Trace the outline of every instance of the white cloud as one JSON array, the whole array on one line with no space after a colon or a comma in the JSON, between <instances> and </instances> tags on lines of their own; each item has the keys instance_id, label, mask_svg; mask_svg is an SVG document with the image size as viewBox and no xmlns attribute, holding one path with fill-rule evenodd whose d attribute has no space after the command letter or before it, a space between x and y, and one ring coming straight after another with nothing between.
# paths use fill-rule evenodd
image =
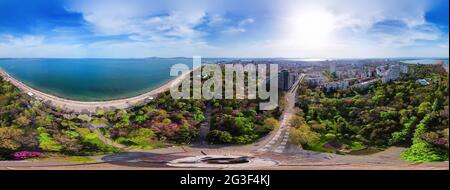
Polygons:
<instances>
[{"instance_id":1,"label":"white cloud","mask_svg":"<svg viewBox=\"0 0 450 190\"><path fill-rule=\"evenodd\" d=\"M256 21L252 18L247 18L247 19L240 20L236 26L231 26L222 31L222 33L232 35L232 34L243 33L247 31L246 27L249 25L254 23Z\"/></svg>"},{"instance_id":2,"label":"white cloud","mask_svg":"<svg viewBox=\"0 0 450 190\"><path fill-rule=\"evenodd\" d=\"M252 18L248 18L246 19L245 19L239 22L238 26L241 26L242 27L247 25L250 24L254 23L256 21Z\"/></svg>"},{"instance_id":3,"label":"white cloud","mask_svg":"<svg viewBox=\"0 0 450 190\"><path fill-rule=\"evenodd\" d=\"M0 43L0 57L30 58L35 57L52 57L56 58L61 57L84 57L84 48L79 44L51 44L45 43L45 38L42 36L34 36L26 35L28 36L17 37L10 35L4 35L0 37L0 39L4 39Z\"/></svg>"},{"instance_id":4,"label":"white cloud","mask_svg":"<svg viewBox=\"0 0 450 190\"><path fill-rule=\"evenodd\" d=\"M385 0L342 0L338 1L324 0L319 2L310 0L299 0L281 4L275 9L280 18L274 28L278 28L277 35L269 39L271 44L266 45L272 48L265 53L280 52L297 57L305 56L332 57L360 57L404 55L407 49L426 52L434 55L438 54L444 56L449 55L435 44L441 43L447 34L442 32L434 25L426 21L425 14L429 6L428 1L416 0L399 0L395 1ZM394 27L383 30L373 31L377 24L386 21L394 21L405 24L401 27ZM434 48L436 52L429 51L430 48Z\"/></svg>"},{"instance_id":5,"label":"white cloud","mask_svg":"<svg viewBox=\"0 0 450 190\"><path fill-rule=\"evenodd\" d=\"M184 56L199 55L213 57L227 56L258 57L370 57L417 55L428 56L448 56L448 33L444 33L436 26L426 21L425 14L428 8L428 1L422 0L338 0L286 0L282 2L267 0L250 0L246 1L226 0L208 1L204 0L182 1L176 0L156 1L134 0L100 0L94 1L80 0L66 6L67 10L81 13L95 37L102 36L122 35L129 36L129 40L112 40L97 42L81 42L84 44L67 44L53 41L49 43L47 39L52 36L3 36L0 42L0 56L12 57L16 56L25 57L41 56L56 57L117 57ZM388 20L404 23L403 27L374 30L375 25ZM220 44L210 42L211 38L221 38ZM245 39L235 34L248 34ZM214 32L227 35L210 36Z\"/></svg>"}]
</instances>

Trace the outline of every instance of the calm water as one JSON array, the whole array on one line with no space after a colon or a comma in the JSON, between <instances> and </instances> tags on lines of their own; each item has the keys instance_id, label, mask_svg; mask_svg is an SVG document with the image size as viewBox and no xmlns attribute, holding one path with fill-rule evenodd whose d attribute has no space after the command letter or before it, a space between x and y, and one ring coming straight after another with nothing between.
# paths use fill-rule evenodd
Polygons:
<instances>
[{"instance_id":1,"label":"calm water","mask_svg":"<svg viewBox=\"0 0 450 190\"><path fill-rule=\"evenodd\" d=\"M175 64L179 63L183 63L189 66L192 64L192 60L187 58L175 58L171 59L159 58L151 58L147 59L4 59L0 59L0 66L17 79L34 88L47 93L66 98L75 100L88 101L111 100L135 96L155 89L174 78L170 76L170 67Z\"/></svg>"},{"instance_id":2,"label":"calm water","mask_svg":"<svg viewBox=\"0 0 450 190\"><path fill-rule=\"evenodd\" d=\"M449 60L447 59L419 59L415 60L407 60L401 61L405 63L415 64L419 63L420 64L434 64L441 60L444 61L444 64L448 65Z\"/></svg>"}]
</instances>

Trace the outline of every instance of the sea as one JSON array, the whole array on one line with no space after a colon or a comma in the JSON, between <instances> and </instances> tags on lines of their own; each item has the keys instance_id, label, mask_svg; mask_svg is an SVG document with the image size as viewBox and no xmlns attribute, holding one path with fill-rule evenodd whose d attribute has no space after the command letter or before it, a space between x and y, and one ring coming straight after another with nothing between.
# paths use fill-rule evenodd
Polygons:
<instances>
[{"instance_id":1,"label":"sea","mask_svg":"<svg viewBox=\"0 0 450 190\"><path fill-rule=\"evenodd\" d=\"M10 75L31 87L40 91L60 97L73 100L86 101L105 101L126 98L136 96L150 91L157 88L175 78L170 75L170 69L172 65L181 63L192 66L192 58L148 58L146 59L0 59L0 67L7 71Z\"/></svg>"},{"instance_id":2,"label":"sea","mask_svg":"<svg viewBox=\"0 0 450 190\"><path fill-rule=\"evenodd\" d=\"M401 61L404 63L415 64L434 64L438 62L439 61L444 61L444 64L448 66L449 62L449 59L409 59Z\"/></svg>"},{"instance_id":3,"label":"sea","mask_svg":"<svg viewBox=\"0 0 450 190\"><path fill-rule=\"evenodd\" d=\"M155 58L133 59L48 59L40 58L16 59L6 58L0 59L0 67L7 71L12 76L33 88L49 94L68 99L82 101L105 101L133 97L148 92L157 88L174 79L175 77L170 76L170 67L180 63L192 67L192 58ZM433 64L440 60L444 60L448 69L448 57L447 59L404 59L403 62L414 64ZM222 61L229 61L234 59L228 58L204 58L203 63L214 63ZM303 61L308 62L323 61L326 59L287 59L291 61Z\"/></svg>"}]
</instances>

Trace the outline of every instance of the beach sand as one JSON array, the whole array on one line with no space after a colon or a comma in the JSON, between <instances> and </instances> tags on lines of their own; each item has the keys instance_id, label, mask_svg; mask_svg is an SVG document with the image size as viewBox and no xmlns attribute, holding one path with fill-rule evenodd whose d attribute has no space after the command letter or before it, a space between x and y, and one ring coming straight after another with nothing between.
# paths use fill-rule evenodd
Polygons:
<instances>
[{"instance_id":1,"label":"beach sand","mask_svg":"<svg viewBox=\"0 0 450 190\"><path fill-rule=\"evenodd\" d=\"M103 101L87 102L71 100L66 99L45 93L30 87L10 75L4 70L0 67L0 74L4 79L8 81L15 86L25 93L29 95L31 94L34 98L41 101L46 102L55 107L58 107L64 110L77 112L80 113L95 113L98 109L106 110L110 110L127 108L150 99L155 98L159 94L167 91L174 85L180 84L185 77L189 76L190 72L183 74L161 86L158 88L146 93L133 97L123 99L107 101Z\"/></svg>"}]
</instances>

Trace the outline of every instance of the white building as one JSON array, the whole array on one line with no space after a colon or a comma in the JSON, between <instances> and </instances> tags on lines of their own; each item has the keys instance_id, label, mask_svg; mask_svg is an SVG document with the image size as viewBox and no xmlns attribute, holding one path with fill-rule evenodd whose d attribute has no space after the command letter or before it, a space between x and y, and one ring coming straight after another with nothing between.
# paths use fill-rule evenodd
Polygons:
<instances>
[{"instance_id":1,"label":"white building","mask_svg":"<svg viewBox=\"0 0 450 190\"><path fill-rule=\"evenodd\" d=\"M310 86L321 86L326 82L325 78L321 77L316 77L312 78L308 77L304 79L305 83Z\"/></svg>"},{"instance_id":2,"label":"white building","mask_svg":"<svg viewBox=\"0 0 450 190\"><path fill-rule=\"evenodd\" d=\"M388 70L384 73L383 80L384 83L390 82L398 79L399 77L400 79L400 66L398 65L391 65Z\"/></svg>"},{"instance_id":3,"label":"white building","mask_svg":"<svg viewBox=\"0 0 450 190\"><path fill-rule=\"evenodd\" d=\"M402 65L401 66L401 71L399 72L404 73L408 73L408 68L409 70L408 65L404 64Z\"/></svg>"},{"instance_id":4,"label":"white building","mask_svg":"<svg viewBox=\"0 0 450 190\"><path fill-rule=\"evenodd\" d=\"M379 80L380 79L372 79L374 80L366 81L361 83L355 84L355 88L367 89L368 88L373 85L373 84Z\"/></svg>"},{"instance_id":5,"label":"white building","mask_svg":"<svg viewBox=\"0 0 450 190\"><path fill-rule=\"evenodd\" d=\"M327 83L324 85L324 89L328 92L334 90L340 90L345 89L349 87L349 81L347 80L342 80L344 81L340 81Z\"/></svg>"}]
</instances>

